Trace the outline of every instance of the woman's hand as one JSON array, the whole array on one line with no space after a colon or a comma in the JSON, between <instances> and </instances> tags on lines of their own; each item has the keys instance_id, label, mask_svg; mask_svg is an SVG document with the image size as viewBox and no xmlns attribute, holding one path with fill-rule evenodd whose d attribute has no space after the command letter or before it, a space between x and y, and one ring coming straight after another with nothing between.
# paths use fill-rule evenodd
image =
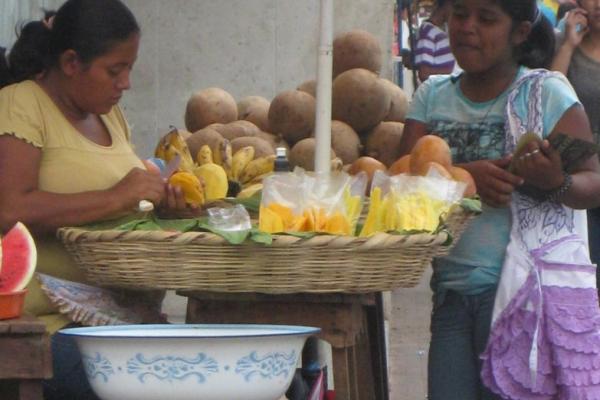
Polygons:
<instances>
[{"instance_id":1,"label":"woman's hand","mask_svg":"<svg viewBox=\"0 0 600 400\"><path fill-rule=\"evenodd\" d=\"M533 141L527 144L519 156L515 156L514 163L514 169L515 173L524 179L526 184L546 191L555 189L562 184L564 177L562 171L562 163L560 155L550 144L547 139L541 142Z\"/></svg>"},{"instance_id":2,"label":"woman's hand","mask_svg":"<svg viewBox=\"0 0 600 400\"><path fill-rule=\"evenodd\" d=\"M565 23L564 43L569 45L574 48L578 46L589 29L588 27L587 12L581 8L577 8L568 12L566 16Z\"/></svg>"},{"instance_id":3,"label":"woman's hand","mask_svg":"<svg viewBox=\"0 0 600 400\"><path fill-rule=\"evenodd\" d=\"M515 189L523 183L523 178L511 173L506 170L511 160L510 156L505 158L496 160L482 160L460 165L462 167L468 170L474 178L478 192L483 202L493 207L505 207L509 205L511 200L511 196Z\"/></svg>"},{"instance_id":4,"label":"woman's hand","mask_svg":"<svg viewBox=\"0 0 600 400\"><path fill-rule=\"evenodd\" d=\"M146 200L151 202L156 206L161 203L164 196L164 188L165 184L160 175L140 168L133 168L125 177L114 186L110 190L119 203L119 207L125 214L137 209L138 205L141 200Z\"/></svg>"},{"instance_id":5,"label":"woman's hand","mask_svg":"<svg viewBox=\"0 0 600 400\"><path fill-rule=\"evenodd\" d=\"M191 218L196 217L201 214L201 207L190 205L185 202L183 192L180 187L176 187L168 183L166 183L164 187L164 195L162 203L159 206L157 210L158 215L163 218Z\"/></svg>"}]
</instances>

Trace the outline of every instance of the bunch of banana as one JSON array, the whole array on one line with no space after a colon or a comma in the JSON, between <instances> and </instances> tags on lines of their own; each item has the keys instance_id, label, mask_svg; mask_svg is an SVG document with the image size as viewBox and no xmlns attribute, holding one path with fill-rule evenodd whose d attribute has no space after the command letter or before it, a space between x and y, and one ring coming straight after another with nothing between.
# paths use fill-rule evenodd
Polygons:
<instances>
[{"instance_id":1,"label":"bunch of banana","mask_svg":"<svg viewBox=\"0 0 600 400\"><path fill-rule=\"evenodd\" d=\"M221 167L225 173L228 184L227 195L231 196L248 197L262 189L262 179L273 172L275 156L270 156L260 157L255 159L255 149L251 146L247 146L240 149L233 155L231 145L227 139L219 143L219 148L213 150L207 145L203 145L198 152L196 161L201 166L209 164L214 164Z\"/></svg>"},{"instance_id":2,"label":"bunch of banana","mask_svg":"<svg viewBox=\"0 0 600 400\"><path fill-rule=\"evenodd\" d=\"M214 162L212 151L209 146L205 143L198 152L197 160L199 164L193 170L194 175L203 181L206 200L209 201L220 199L226 197L228 190L228 179L224 168L220 165Z\"/></svg>"},{"instance_id":3,"label":"bunch of banana","mask_svg":"<svg viewBox=\"0 0 600 400\"><path fill-rule=\"evenodd\" d=\"M192 172L194 166L194 162L186 142L182 135L176 128L172 127L171 131L161 138L155 149L155 157L159 158L168 163L176 154L179 154L181 159L178 170L181 171Z\"/></svg>"}]
</instances>

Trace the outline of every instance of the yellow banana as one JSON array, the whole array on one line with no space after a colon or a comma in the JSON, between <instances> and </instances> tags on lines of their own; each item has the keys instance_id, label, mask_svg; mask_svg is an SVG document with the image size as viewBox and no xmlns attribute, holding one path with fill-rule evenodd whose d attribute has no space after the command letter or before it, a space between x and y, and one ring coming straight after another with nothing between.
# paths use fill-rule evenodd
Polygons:
<instances>
[{"instance_id":1,"label":"yellow banana","mask_svg":"<svg viewBox=\"0 0 600 400\"><path fill-rule=\"evenodd\" d=\"M254 180L258 176L272 172L274 169L274 165L275 155L268 155L270 156L261 157L253 160L249 162L241 173L239 177L239 181L243 184Z\"/></svg>"},{"instance_id":2,"label":"yellow banana","mask_svg":"<svg viewBox=\"0 0 600 400\"><path fill-rule=\"evenodd\" d=\"M213 163L213 160L212 151L209 145L205 144L201 146L200 150L199 150L196 158L198 165L201 165Z\"/></svg>"},{"instance_id":3,"label":"yellow banana","mask_svg":"<svg viewBox=\"0 0 600 400\"><path fill-rule=\"evenodd\" d=\"M252 197L254 194L263 189L263 184L261 183L257 183L246 187L238 193L236 197L242 199Z\"/></svg>"},{"instance_id":4,"label":"yellow banana","mask_svg":"<svg viewBox=\"0 0 600 400\"><path fill-rule=\"evenodd\" d=\"M343 162L340 158L336 157L335 158L331 160L331 171L334 172L341 172L343 168Z\"/></svg>"},{"instance_id":5,"label":"yellow banana","mask_svg":"<svg viewBox=\"0 0 600 400\"><path fill-rule=\"evenodd\" d=\"M232 165L229 176L230 179L237 181L239 180L240 173L244 170L250 161L254 159L255 149L251 146L247 146L240 149L233 155L232 160Z\"/></svg>"},{"instance_id":6,"label":"yellow banana","mask_svg":"<svg viewBox=\"0 0 600 400\"><path fill-rule=\"evenodd\" d=\"M232 149L231 144L229 140L225 139L219 143L218 147L213 153L213 157L214 163L218 164L218 165L222 166L228 176L230 175L231 168L232 164Z\"/></svg>"},{"instance_id":7,"label":"yellow banana","mask_svg":"<svg viewBox=\"0 0 600 400\"><path fill-rule=\"evenodd\" d=\"M194 162L186 142L180 132L175 127L159 141L155 150L155 156L169 162L176 154L180 155L181 159L178 170L181 171L191 172L194 167Z\"/></svg>"},{"instance_id":8,"label":"yellow banana","mask_svg":"<svg viewBox=\"0 0 600 400\"><path fill-rule=\"evenodd\" d=\"M204 195L207 201L225 198L228 190L228 183L227 176L222 166L212 163L207 163L197 167L193 170L195 176L204 182Z\"/></svg>"}]
</instances>

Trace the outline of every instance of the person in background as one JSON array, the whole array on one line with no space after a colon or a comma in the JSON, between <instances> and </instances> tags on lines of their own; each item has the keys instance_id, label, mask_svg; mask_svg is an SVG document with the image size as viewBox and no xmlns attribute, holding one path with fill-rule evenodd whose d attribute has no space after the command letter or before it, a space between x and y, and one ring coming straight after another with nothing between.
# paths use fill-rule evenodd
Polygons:
<instances>
[{"instance_id":1,"label":"person in background","mask_svg":"<svg viewBox=\"0 0 600 400\"><path fill-rule=\"evenodd\" d=\"M543 1L542 0L538 0L537 3L538 8L542 13L543 16L548 19L548 20L553 27L556 26L557 22L557 18L556 16L555 9L552 8Z\"/></svg>"},{"instance_id":2,"label":"person in background","mask_svg":"<svg viewBox=\"0 0 600 400\"><path fill-rule=\"evenodd\" d=\"M450 48L445 27L448 17L451 5L450 0L436 0L436 4L429 18L422 23L417 32L417 38L414 61L414 67L417 68L419 80L423 82L433 75L451 73L455 67L455 61Z\"/></svg>"},{"instance_id":3,"label":"person in background","mask_svg":"<svg viewBox=\"0 0 600 400\"><path fill-rule=\"evenodd\" d=\"M0 91L0 232L6 232L19 220L33 232L38 252L37 271L59 279L66 289L71 282L85 282L83 274L55 236L60 226L75 226L135 214L140 200L149 200L158 209L164 208L171 212L188 212L181 192L172 188L156 173L148 171L131 147L129 127L118 104L124 92L130 88L130 74L137 57L140 40L140 28L131 11L119 0L68 0L57 11L40 21L31 21L23 26L6 60L3 52L0 62L4 67L0 82L7 84ZM58 329L75 322L73 313L63 314L34 277L28 288L25 311L45 322L52 339L54 378L45 385L45 400L64 399L95 399L84 375L79 354L73 341L54 334ZM129 292L125 295L125 304L140 304L145 322L159 322L162 293L153 297ZM95 310L96 303L73 305L80 311ZM116 310L103 310L109 315Z\"/></svg>"},{"instance_id":4,"label":"person in background","mask_svg":"<svg viewBox=\"0 0 600 400\"><path fill-rule=\"evenodd\" d=\"M594 141L600 144L600 87L597 83L600 79L600 0L578 0L579 7L568 12L565 17L565 30L558 35L558 47L551 68L566 75L568 79L573 86L585 109L590 121ZM600 208L588 210L588 233L591 258L593 263L600 265ZM598 282L600 282L600 274L598 274Z\"/></svg>"},{"instance_id":5,"label":"person in background","mask_svg":"<svg viewBox=\"0 0 600 400\"><path fill-rule=\"evenodd\" d=\"M463 72L459 75L432 76L419 87L415 94L407 117L400 153L408 154L418 139L427 134L434 134L443 138L451 148L453 163L467 169L473 177L483 204L483 213L472 221L448 256L434 259L431 286L434 293L428 371L428 399L433 400L484 400L504 398L534 399L519 383L531 380L527 365L522 365L522 358L527 359L532 344L519 321L505 325L523 335L516 338L501 325L491 324L497 306L502 311L507 310L503 297L506 292L497 290L506 272L510 284L512 272L522 267L527 271L540 262L532 256L540 245L554 244L554 238L545 234L573 236L573 209L600 205L600 164L597 157L587 160L572 176L563 175L560 157L546 140L558 131L590 141L591 134L586 115L575 94L563 78L538 69L550 65L554 48L553 28L541 14L534 0L451 0L452 8L448 24L450 48ZM531 142L514 160L514 172L509 171L518 137L507 121L513 121L518 135L534 129L540 140ZM545 195L535 200L517 191L526 187L535 187ZM489 345L496 346L498 338L505 338L503 350L493 346L490 354L485 352ZM504 367L509 361L518 382L506 374ZM506 392L513 387L524 392L511 397ZM531 120L537 121L537 127L519 125ZM500 314L499 321L515 315L507 312ZM537 295L537 290L523 291L523 295ZM562 224L544 226L543 222L558 221ZM492 358L501 356L513 357L507 360ZM483 357L499 362L491 365ZM546 390L559 380L550 381ZM529 313L525 306L518 312ZM546 220L539 214L547 211ZM513 347L525 342L524 348ZM531 322L531 313L525 319Z\"/></svg>"},{"instance_id":6,"label":"person in background","mask_svg":"<svg viewBox=\"0 0 600 400\"><path fill-rule=\"evenodd\" d=\"M565 30L566 14L573 9L578 8L577 3L571 2L565 2L561 3L557 11L557 16L556 14L557 20L556 28L555 30L558 35Z\"/></svg>"}]
</instances>

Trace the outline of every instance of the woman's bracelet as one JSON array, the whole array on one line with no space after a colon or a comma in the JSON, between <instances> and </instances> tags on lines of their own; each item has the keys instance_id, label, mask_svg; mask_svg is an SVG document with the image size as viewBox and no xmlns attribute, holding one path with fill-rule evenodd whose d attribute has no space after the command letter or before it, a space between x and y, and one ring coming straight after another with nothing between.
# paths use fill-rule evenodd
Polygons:
<instances>
[{"instance_id":1,"label":"woman's bracelet","mask_svg":"<svg viewBox=\"0 0 600 400\"><path fill-rule=\"evenodd\" d=\"M565 172L563 174L564 178L563 183L558 187L546 193L546 201L558 202L563 195L565 195L572 185L573 181L572 176Z\"/></svg>"}]
</instances>

